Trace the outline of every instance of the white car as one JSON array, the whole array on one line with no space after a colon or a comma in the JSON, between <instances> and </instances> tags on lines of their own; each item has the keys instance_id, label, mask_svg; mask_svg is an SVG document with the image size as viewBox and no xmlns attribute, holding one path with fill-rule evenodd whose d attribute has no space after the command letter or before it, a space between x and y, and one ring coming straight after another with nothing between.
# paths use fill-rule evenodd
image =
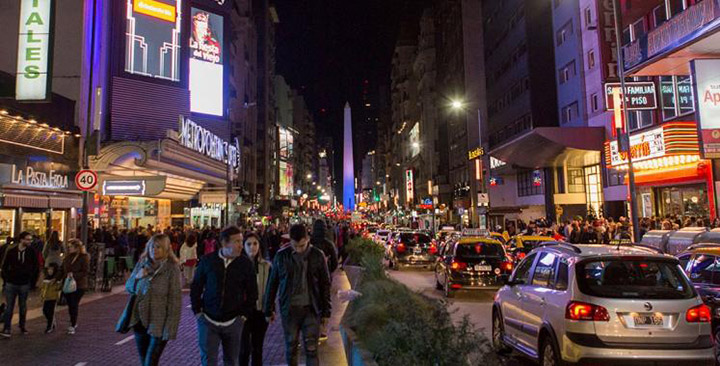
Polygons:
<instances>
[{"instance_id":1,"label":"white car","mask_svg":"<svg viewBox=\"0 0 720 366\"><path fill-rule=\"evenodd\" d=\"M391 231L387 230L383 230L381 229L376 232L374 236L374 241L380 244L387 245L387 243L391 235Z\"/></svg>"},{"instance_id":2,"label":"white car","mask_svg":"<svg viewBox=\"0 0 720 366\"><path fill-rule=\"evenodd\" d=\"M533 250L518 266L504 287L497 292L493 306L492 338L494 348L499 352L515 350L539 361L541 366L577 364L586 365L680 365L684 363L697 365L714 365L714 351L711 333L711 310L704 303L683 271L676 258L658 253L655 249L641 246L575 245L563 243L546 243Z\"/></svg>"}]
</instances>

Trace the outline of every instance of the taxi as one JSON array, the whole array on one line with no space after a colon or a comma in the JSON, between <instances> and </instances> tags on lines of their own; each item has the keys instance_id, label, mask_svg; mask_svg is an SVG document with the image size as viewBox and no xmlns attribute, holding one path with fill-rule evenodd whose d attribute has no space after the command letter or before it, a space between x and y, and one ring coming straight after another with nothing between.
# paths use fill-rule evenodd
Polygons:
<instances>
[{"instance_id":1,"label":"taxi","mask_svg":"<svg viewBox=\"0 0 720 366\"><path fill-rule=\"evenodd\" d=\"M557 240L550 236L528 235L516 235L506 242L505 245L510 255L514 258L515 262L518 262L523 259L526 255L540 244L547 242L556 242Z\"/></svg>"},{"instance_id":2,"label":"taxi","mask_svg":"<svg viewBox=\"0 0 720 366\"><path fill-rule=\"evenodd\" d=\"M501 242L490 237L484 236L464 236L447 244L441 248L435 267L436 288L443 291L446 297L453 297L455 292L459 290L495 290L503 286L505 278L509 276L513 268L513 263Z\"/></svg>"}]
</instances>

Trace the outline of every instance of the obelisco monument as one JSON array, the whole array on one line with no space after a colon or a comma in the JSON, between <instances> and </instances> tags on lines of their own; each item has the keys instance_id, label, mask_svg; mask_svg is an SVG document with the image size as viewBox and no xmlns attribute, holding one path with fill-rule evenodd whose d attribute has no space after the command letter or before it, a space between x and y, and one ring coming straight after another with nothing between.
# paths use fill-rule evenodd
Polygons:
<instances>
[{"instance_id":1,"label":"obelisco monument","mask_svg":"<svg viewBox=\"0 0 720 366\"><path fill-rule=\"evenodd\" d=\"M355 187L354 166L354 162L352 134L352 125L351 108L348 101L344 108L344 141L343 164L343 199L342 203L345 211L354 211L355 207Z\"/></svg>"}]
</instances>

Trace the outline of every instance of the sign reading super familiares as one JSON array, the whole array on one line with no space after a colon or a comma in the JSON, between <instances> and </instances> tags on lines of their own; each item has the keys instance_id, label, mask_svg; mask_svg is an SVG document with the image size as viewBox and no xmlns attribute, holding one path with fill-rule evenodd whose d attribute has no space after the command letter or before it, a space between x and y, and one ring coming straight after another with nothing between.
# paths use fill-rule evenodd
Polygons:
<instances>
[{"instance_id":1,"label":"sign reading super familiares","mask_svg":"<svg viewBox=\"0 0 720 366\"><path fill-rule=\"evenodd\" d=\"M19 26L16 89L16 100L46 100L48 96L50 80L49 65L49 60L51 45L51 18L52 0L21 0Z\"/></svg>"}]
</instances>

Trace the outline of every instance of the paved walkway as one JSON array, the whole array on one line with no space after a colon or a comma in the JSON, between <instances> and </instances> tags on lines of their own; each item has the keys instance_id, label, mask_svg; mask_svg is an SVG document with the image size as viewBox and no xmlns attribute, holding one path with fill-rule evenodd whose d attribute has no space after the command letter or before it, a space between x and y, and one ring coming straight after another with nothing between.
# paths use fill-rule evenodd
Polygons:
<instances>
[{"instance_id":1,"label":"paved walkway","mask_svg":"<svg viewBox=\"0 0 720 366\"><path fill-rule=\"evenodd\" d=\"M28 335L20 335L16 326L13 327L13 338L0 340L0 365L7 366L49 365L58 366L64 365L75 366L105 365L122 366L139 365L132 335L125 335L114 332L114 325L125 304L127 297L120 293L123 288L115 288L112 294L94 294L86 297L81 306L77 334L73 336L66 335L64 331L68 324L68 316L66 307L58 308L58 329L54 334L44 335L45 320L39 310L29 310ZM200 365L200 357L196 339L197 333L194 317L189 307L189 293L183 292L183 311L177 339L169 343L160 363L166 365ZM339 323L347 304L341 303L334 294L333 299L333 313L329 328L329 339L321 345L319 350L322 365L343 366L347 365L339 332ZM272 366L285 364L284 357L284 343L281 324L278 318L269 328L266 337L264 353L264 364ZM333 293L349 288L349 284L343 271L334 275Z\"/></svg>"}]
</instances>

